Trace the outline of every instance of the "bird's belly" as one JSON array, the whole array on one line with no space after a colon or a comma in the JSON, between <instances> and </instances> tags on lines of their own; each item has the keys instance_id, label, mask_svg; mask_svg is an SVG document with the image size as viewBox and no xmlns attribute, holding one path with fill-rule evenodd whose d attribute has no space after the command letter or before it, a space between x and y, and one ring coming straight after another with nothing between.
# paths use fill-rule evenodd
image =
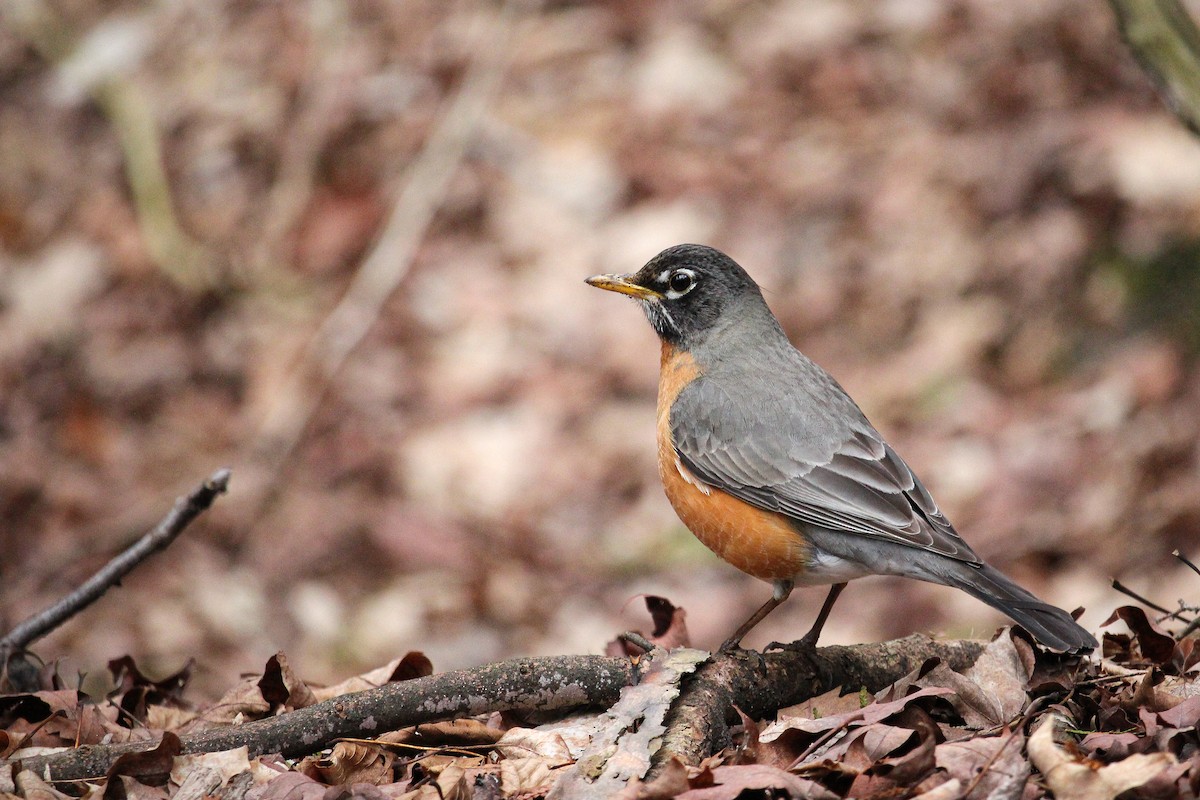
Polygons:
<instances>
[{"instance_id":1,"label":"bird's belly","mask_svg":"<svg viewBox=\"0 0 1200 800\"><path fill-rule=\"evenodd\" d=\"M689 473L677 460L671 447L671 452L660 459L661 475L665 491L678 516L697 538L718 556L742 571L765 581L792 580L802 575L808 566L807 549L803 537L780 515L758 509L714 487L705 485Z\"/></svg>"},{"instance_id":2,"label":"bird's belly","mask_svg":"<svg viewBox=\"0 0 1200 800\"><path fill-rule=\"evenodd\" d=\"M680 391L700 375L700 369L691 356L663 343L657 421L658 456L661 479L667 496L679 517L700 541L721 558L744 572L766 581L792 580L804 573L808 561L806 541L782 516L756 508L715 487L708 486L689 473L678 459L671 439L670 410Z\"/></svg>"}]
</instances>

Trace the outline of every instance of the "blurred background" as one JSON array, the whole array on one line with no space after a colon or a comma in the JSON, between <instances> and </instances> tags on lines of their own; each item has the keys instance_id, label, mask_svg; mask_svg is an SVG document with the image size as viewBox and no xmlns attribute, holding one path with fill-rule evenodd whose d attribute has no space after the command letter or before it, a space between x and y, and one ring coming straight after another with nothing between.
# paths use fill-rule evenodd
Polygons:
<instances>
[{"instance_id":1,"label":"blurred background","mask_svg":"<svg viewBox=\"0 0 1200 800\"><path fill-rule=\"evenodd\" d=\"M712 556L677 522L658 485L653 437L658 343L636 306L582 283L590 273L635 270L662 248L685 240L720 246L752 272L795 343L837 377L922 477L976 550L1047 600L1085 613L1093 631L1124 598L1107 587L1111 575L1167 604L1200 598L1200 580L1169 555L1174 547L1200 558L1200 368L1200 144L1167 111L1121 41L1109 7L1094 0L809 0L507 4L460 0L307 0L303 2L12 0L0 12L0 628L55 600L161 517L175 499L221 465L233 468L231 491L175 544L33 650L90 674L126 652L160 675L196 656L200 696L216 694L281 648L308 679L331 681L419 648L442 670L523 654L598 652L621 629L648 625L639 593L663 594L684 607L695 644L715 647L770 591ZM962 592L876 577L851 584L825 630L824 643L854 643L926 630L950 636L989 636L1002 618ZM825 591L801 590L746 640L752 647L804 633Z\"/></svg>"}]
</instances>

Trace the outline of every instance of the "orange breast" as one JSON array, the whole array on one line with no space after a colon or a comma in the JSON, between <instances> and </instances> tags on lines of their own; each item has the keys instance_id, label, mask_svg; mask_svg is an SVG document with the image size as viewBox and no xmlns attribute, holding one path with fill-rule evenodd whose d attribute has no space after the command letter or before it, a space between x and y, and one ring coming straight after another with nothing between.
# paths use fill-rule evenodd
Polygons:
<instances>
[{"instance_id":1,"label":"orange breast","mask_svg":"<svg viewBox=\"0 0 1200 800\"><path fill-rule=\"evenodd\" d=\"M706 546L723 559L744 572L766 581L791 579L804 572L807 561L807 549L804 539L782 516L756 508L714 487L704 484L689 472L677 458L671 436L671 407L681 391L701 373L691 356L664 343L662 347L661 370L657 411L657 433L660 476L667 496L680 519Z\"/></svg>"}]
</instances>

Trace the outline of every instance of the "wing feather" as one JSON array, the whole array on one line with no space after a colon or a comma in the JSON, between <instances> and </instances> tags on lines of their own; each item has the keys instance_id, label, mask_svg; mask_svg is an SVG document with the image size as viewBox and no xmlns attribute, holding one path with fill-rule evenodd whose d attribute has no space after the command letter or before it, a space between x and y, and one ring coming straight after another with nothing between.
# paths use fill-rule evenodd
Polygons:
<instances>
[{"instance_id":1,"label":"wing feather","mask_svg":"<svg viewBox=\"0 0 1200 800\"><path fill-rule=\"evenodd\" d=\"M673 445L682 463L699 479L760 508L782 513L797 521L840 532L880 538L974 564L982 563L951 525L911 469L880 436L839 386L806 358L799 366L811 370L803 381L742 381L746 385L791 387L789 396L739 397L737 404L703 377L686 387L670 409Z\"/></svg>"}]
</instances>

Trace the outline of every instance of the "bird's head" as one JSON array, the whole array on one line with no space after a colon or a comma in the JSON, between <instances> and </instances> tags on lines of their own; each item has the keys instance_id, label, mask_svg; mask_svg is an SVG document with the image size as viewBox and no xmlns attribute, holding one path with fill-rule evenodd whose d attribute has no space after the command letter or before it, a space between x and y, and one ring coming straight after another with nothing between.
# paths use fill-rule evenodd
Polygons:
<instances>
[{"instance_id":1,"label":"bird's head","mask_svg":"<svg viewBox=\"0 0 1200 800\"><path fill-rule=\"evenodd\" d=\"M756 306L765 309L758 286L742 267L720 251L703 245L681 244L662 251L636 273L621 275L597 275L586 279L590 285L629 296L639 301L650 323L662 340L672 345L685 347L703 340L719 322L724 314L744 305L746 300L757 300Z\"/></svg>"}]
</instances>

